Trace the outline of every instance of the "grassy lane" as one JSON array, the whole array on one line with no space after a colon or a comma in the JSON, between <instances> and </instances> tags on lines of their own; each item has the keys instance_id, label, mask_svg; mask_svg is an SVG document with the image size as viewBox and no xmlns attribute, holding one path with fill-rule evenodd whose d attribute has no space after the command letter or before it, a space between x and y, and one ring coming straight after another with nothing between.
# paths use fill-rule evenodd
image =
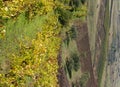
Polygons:
<instances>
[{"instance_id":1,"label":"grassy lane","mask_svg":"<svg viewBox=\"0 0 120 87\"><path fill-rule=\"evenodd\" d=\"M109 15L109 9L108 11L109 7L109 0L107 0L105 10L105 14L104 25L106 33L105 38L102 44L102 49L101 53L102 51L101 56L98 67L99 71L98 69L98 87L101 87L101 83L103 74L104 66L105 68L105 63L107 55L108 46L108 42L109 30L109 22L110 18L108 17Z\"/></svg>"}]
</instances>

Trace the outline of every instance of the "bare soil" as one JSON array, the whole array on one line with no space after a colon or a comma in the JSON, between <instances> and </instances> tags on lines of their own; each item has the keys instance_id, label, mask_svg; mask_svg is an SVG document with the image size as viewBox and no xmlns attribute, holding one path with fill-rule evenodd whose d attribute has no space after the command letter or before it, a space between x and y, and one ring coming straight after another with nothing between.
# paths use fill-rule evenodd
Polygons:
<instances>
[{"instance_id":1,"label":"bare soil","mask_svg":"<svg viewBox=\"0 0 120 87\"><path fill-rule=\"evenodd\" d=\"M92 63L91 59L91 55L89 41L88 32L87 23L82 23L79 21L75 21L74 25L76 26L78 34L78 36L76 40L79 53L81 53L79 54L83 53L86 55L81 55L80 59L81 65L81 69L83 73L88 72L90 75L90 77L87 82L86 87L97 87L96 80L95 82L93 71Z\"/></svg>"}]
</instances>

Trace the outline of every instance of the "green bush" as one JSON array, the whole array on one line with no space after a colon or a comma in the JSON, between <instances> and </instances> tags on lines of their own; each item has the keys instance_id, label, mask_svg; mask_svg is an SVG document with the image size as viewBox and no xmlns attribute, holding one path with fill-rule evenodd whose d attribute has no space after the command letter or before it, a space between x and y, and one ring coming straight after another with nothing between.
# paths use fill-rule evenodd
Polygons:
<instances>
[{"instance_id":1,"label":"green bush","mask_svg":"<svg viewBox=\"0 0 120 87\"><path fill-rule=\"evenodd\" d=\"M80 59L78 55L78 54L75 53L71 55L72 60L73 58L74 63L73 67L75 71L79 71L78 70L80 67Z\"/></svg>"},{"instance_id":2,"label":"green bush","mask_svg":"<svg viewBox=\"0 0 120 87\"><path fill-rule=\"evenodd\" d=\"M67 70L70 78L72 78L72 72L73 64L73 60L72 59L68 59L66 62Z\"/></svg>"},{"instance_id":3,"label":"green bush","mask_svg":"<svg viewBox=\"0 0 120 87\"><path fill-rule=\"evenodd\" d=\"M80 4L80 0L70 0L69 5L76 8L77 6L78 8Z\"/></svg>"},{"instance_id":4,"label":"green bush","mask_svg":"<svg viewBox=\"0 0 120 87\"><path fill-rule=\"evenodd\" d=\"M87 0L81 0L81 2L83 5L86 1Z\"/></svg>"},{"instance_id":5,"label":"green bush","mask_svg":"<svg viewBox=\"0 0 120 87\"><path fill-rule=\"evenodd\" d=\"M70 11L57 7L55 11L55 12L59 14L59 15L58 19L61 24L63 25L67 25L69 21L72 17L72 13Z\"/></svg>"},{"instance_id":6,"label":"green bush","mask_svg":"<svg viewBox=\"0 0 120 87\"><path fill-rule=\"evenodd\" d=\"M66 37L64 41L64 42L68 47L70 40L70 38L68 32L66 32Z\"/></svg>"},{"instance_id":7,"label":"green bush","mask_svg":"<svg viewBox=\"0 0 120 87\"><path fill-rule=\"evenodd\" d=\"M69 31L68 30L69 36L71 39L75 39L77 36L76 31L74 26L73 25Z\"/></svg>"},{"instance_id":8,"label":"green bush","mask_svg":"<svg viewBox=\"0 0 120 87\"><path fill-rule=\"evenodd\" d=\"M77 36L76 31L74 26L72 26L70 30L65 33L65 38L64 43L68 46L71 40L76 38Z\"/></svg>"}]
</instances>

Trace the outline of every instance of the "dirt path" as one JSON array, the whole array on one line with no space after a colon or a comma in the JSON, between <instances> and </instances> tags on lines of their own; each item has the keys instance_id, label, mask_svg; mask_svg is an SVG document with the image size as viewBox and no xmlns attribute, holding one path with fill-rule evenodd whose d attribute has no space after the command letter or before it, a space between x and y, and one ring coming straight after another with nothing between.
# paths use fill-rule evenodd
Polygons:
<instances>
[{"instance_id":1,"label":"dirt path","mask_svg":"<svg viewBox=\"0 0 120 87\"><path fill-rule=\"evenodd\" d=\"M78 36L76 40L79 53L81 54L80 57L81 64L81 68L83 73L86 72L88 72L90 74L90 78L88 79L86 87L97 87L96 81L95 81L93 73L92 61L91 60L91 55L89 41L88 32L87 23L80 23L80 21L76 21L75 24L76 27L78 32ZM81 53L85 54L86 55L82 55ZM83 38L78 38L81 37Z\"/></svg>"}]
</instances>

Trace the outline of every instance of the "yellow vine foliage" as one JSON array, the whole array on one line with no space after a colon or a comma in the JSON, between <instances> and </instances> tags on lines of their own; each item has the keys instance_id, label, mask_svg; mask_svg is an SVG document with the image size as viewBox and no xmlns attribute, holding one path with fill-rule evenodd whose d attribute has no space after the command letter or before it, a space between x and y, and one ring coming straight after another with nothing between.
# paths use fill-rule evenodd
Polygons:
<instances>
[{"instance_id":1,"label":"yellow vine foliage","mask_svg":"<svg viewBox=\"0 0 120 87\"><path fill-rule=\"evenodd\" d=\"M6 73L1 73L0 76L0 86L5 87L58 87L57 80L57 73L58 67L57 56L60 46L61 40L59 36L61 25L59 24L57 16L53 13L49 13L51 14L48 14L45 20L45 21L41 27L42 28L41 32L38 32L35 39L29 39L29 37L24 38L24 40L20 42L19 46L20 50L19 49L19 54L12 54L10 58L10 68L8 72Z\"/></svg>"},{"instance_id":2,"label":"yellow vine foliage","mask_svg":"<svg viewBox=\"0 0 120 87\"><path fill-rule=\"evenodd\" d=\"M54 10L56 6L54 0L9 0L11 1L2 2L2 6L0 9L0 16L2 16L4 18L10 18L16 16L25 11L28 11L30 15L29 14L30 18L37 14L37 15L41 16L42 15L46 15L46 17L44 23L43 22L41 27L40 25L41 31L36 34L36 38L32 39L32 40L28 37L24 37L24 40L19 42L19 51L18 55L17 53L10 54L9 58L10 59L5 61L5 69L6 67L8 68L9 67L8 71L1 73L0 74L0 86L5 87L58 87L57 75L58 65L57 57L60 46L61 40L59 36L60 31L61 27L60 23L58 21L58 14L57 16L54 12ZM6 64L9 63L8 65Z\"/></svg>"}]
</instances>

